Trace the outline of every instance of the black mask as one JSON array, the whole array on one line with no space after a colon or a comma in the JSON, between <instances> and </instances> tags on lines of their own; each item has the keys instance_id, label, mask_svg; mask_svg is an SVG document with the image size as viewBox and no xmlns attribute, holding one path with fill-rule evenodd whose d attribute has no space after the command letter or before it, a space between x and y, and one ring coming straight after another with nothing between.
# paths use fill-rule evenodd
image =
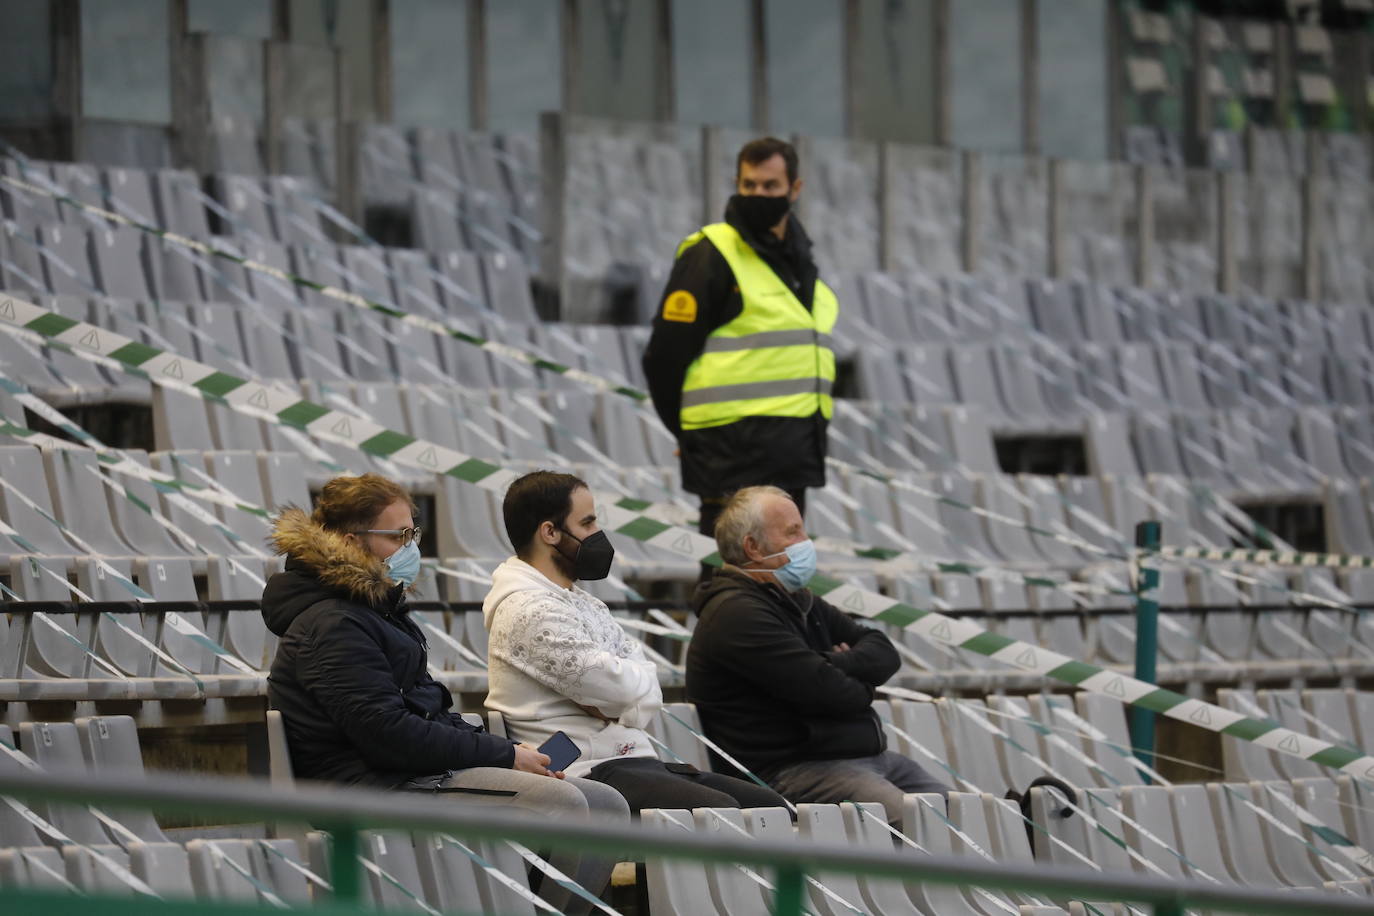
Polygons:
<instances>
[{"instance_id":1,"label":"black mask","mask_svg":"<svg viewBox=\"0 0 1374 916\"><path fill-rule=\"evenodd\" d=\"M560 529L571 538L578 542L578 548L570 560L572 567L570 578L583 581L604 580L609 574L615 553L613 546L603 531L598 531L581 540L564 529ZM556 546L561 559L566 561L570 559Z\"/></svg>"},{"instance_id":2,"label":"black mask","mask_svg":"<svg viewBox=\"0 0 1374 916\"><path fill-rule=\"evenodd\" d=\"M734 194L730 200L730 207L748 231L757 236L765 235L789 213L791 202L787 195L773 197L767 196Z\"/></svg>"}]
</instances>

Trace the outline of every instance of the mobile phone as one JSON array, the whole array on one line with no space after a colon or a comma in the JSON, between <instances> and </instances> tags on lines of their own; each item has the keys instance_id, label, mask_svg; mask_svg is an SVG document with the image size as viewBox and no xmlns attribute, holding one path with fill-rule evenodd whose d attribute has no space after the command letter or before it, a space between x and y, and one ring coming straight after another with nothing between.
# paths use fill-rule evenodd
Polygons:
<instances>
[{"instance_id":1,"label":"mobile phone","mask_svg":"<svg viewBox=\"0 0 1374 916\"><path fill-rule=\"evenodd\" d=\"M580 757L581 753L575 744L562 730L556 732L538 748L539 752L551 758L547 768L552 772L563 771Z\"/></svg>"}]
</instances>

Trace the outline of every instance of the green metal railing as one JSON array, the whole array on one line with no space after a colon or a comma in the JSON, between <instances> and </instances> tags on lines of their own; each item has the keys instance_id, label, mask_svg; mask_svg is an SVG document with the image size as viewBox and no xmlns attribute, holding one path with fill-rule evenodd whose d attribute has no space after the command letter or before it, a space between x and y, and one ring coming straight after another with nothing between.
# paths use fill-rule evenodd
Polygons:
<instances>
[{"instance_id":1,"label":"green metal railing","mask_svg":"<svg viewBox=\"0 0 1374 916\"><path fill-rule=\"evenodd\" d=\"M687 859L709 863L737 863L772 870L776 875L775 915L801 916L807 874L844 872L870 878L1038 893L1053 899L1113 900L1151 907L1155 916L1179 916L1187 908L1241 913L1316 916L1370 913L1369 899L1310 891L1262 891L1190 881L1166 882L1132 876L1050 866L998 865L979 859L869 851L846 845L782 843L711 835L667 835L631 826L559 823L485 809L439 803L427 796L323 786L275 792L259 781L214 779L158 774L155 780L104 780L94 784L88 774L25 772L0 773L0 795L27 800L74 803L243 820L309 823L332 834L332 899L302 909L324 916L350 916L375 911L363 901L359 857L361 831L379 829L450 834L474 840L514 840L535 847L570 847L608 857ZM115 916L263 913L264 907L243 904L60 895L24 888L5 888L1 910L14 916L46 916L55 912Z\"/></svg>"}]
</instances>

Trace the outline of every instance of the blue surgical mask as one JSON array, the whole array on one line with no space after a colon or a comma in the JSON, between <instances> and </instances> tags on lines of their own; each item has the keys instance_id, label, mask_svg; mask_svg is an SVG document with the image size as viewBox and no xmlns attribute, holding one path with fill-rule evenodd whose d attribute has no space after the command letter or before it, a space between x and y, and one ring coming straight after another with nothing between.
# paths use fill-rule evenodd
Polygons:
<instances>
[{"instance_id":1,"label":"blue surgical mask","mask_svg":"<svg viewBox=\"0 0 1374 916\"><path fill-rule=\"evenodd\" d=\"M794 592L805 587L817 572L817 556L814 542L808 539L789 545L784 551L760 558L764 560L786 555L789 561L781 567L769 570L755 570L772 572L777 581L789 592Z\"/></svg>"},{"instance_id":2,"label":"blue surgical mask","mask_svg":"<svg viewBox=\"0 0 1374 916\"><path fill-rule=\"evenodd\" d=\"M420 570L421 564L421 554L417 543L413 540L391 554L385 561L392 580L408 587L414 582Z\"/></svg>"}]
</instances>

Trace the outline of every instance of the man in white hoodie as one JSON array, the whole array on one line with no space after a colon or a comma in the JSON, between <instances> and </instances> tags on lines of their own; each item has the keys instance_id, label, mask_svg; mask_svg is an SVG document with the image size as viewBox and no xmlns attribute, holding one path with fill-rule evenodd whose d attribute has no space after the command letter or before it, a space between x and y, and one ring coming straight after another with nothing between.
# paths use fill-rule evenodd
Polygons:
<instances>
[{"instance_id":1,"label":"man in white hoodie","mask_svg":"<svg viewBox=\"0 0 1374 916\"><path fill-rule=\"evenodd\" d=\"M489 691L486 708L502 713L510 738L536 746L562 730L582 753L566 774L598 781L621 791L633 812L646 807L678 808L784 806L779 794L744 780L659 761L644 728L663 705L655 665L613 617L604 602L575 585L575 581L603 579L609 572L615 550L597 524L592 494L583 481L572 475L538 470L512 482L503 502L504 527L517 554L494 570L492 589L484 601L484 622L489 634Z\"/></svg>"}]
</instances>

